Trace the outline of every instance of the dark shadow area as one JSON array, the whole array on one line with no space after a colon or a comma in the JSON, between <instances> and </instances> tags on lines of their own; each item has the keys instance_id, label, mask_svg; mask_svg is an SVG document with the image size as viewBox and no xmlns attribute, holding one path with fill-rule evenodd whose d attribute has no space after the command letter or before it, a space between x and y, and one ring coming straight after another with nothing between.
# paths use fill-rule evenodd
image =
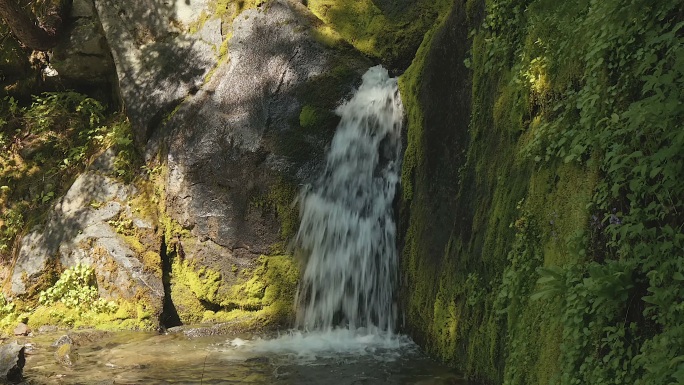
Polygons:
<instances>
[{"instance_id":1,"label":"dark shadow area","mask_svg":"<svg viewBox=\"0 0 684 385\"><path fill-rule=\"evenodd\" d=\"M445 250L455 250L455 245L447 245L453 232L462 232L463 239L470 240L474 204L470 203L474 198L476 181L470 179L469 169L463 178L461 174L466 166L465 151L469 145L468 132L471 104L472 76L469 69L465 67L464 60L467 56L469 27L466 21L464 6L455 5L444 26L437 31L430 51L426 56L417 100L423 113L421 146L417 151L421 153L424 160L419 169L414 171L412 182L414 186L413 201L401 203L398 227L400 250L405 249L406 235L410 225L419 227L418 234L412 241L424 261L421 266L426 277L439 277ZM419 284L432 289L429 298L435 298L439 287L439 281L421 282L406 282L406 276L401 286L404 291ZM425 330L414 328L406 331L420 344L426 343ZM432 314L432 303L425 303L424 314ZM412 296L405 292L399 296L405 301ZM470 271L468 267L462 265L462 271Z\"/></svg>"},{"instance_id":2,"label":"dark shadow area","mask_svg":"<svg viewBox=\"0 0 684 385\"><path fill-rule=\"evenodd\" d=\"M412 5L416 3L416 0L372 0L373 4L377 7L386 15L390 18L395 18L399 16L403 13Z\"/></svg>"},{"instance_id":3,"label":"dark shadow area","mask_svg":"<svg viewBox=\"0 0 684 385\"><path fill-rule=\"evenodd\" d=\"M159 328L162 332L169 328L182 325L180 318L171 296L171 274L173 261L171 260L177 252L168 253L166 239L162 237L160 247L160 253L162 265L162 282L164 290L164 294L162 311L159 317Z\"/></svg>"}]
</instances>

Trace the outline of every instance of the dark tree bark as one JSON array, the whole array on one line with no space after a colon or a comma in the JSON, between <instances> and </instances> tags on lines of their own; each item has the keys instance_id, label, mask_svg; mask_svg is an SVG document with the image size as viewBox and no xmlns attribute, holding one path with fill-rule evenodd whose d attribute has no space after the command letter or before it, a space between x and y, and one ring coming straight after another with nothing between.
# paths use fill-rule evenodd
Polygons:
<instances>
[{"instance_id":1,"label":"dark tree bark","mask_svg":"<svg viewBox=\"0 0 684 385\"><path fill-rule=\"evenodd\" d=\"M57 36L62 24L62 16L64 9L60 0L52 1L52 5L49 7L46 15L40 24L36 18L29 12L23 9L17 0L0 0L0 15L17 39L26 46L32 49L42 51L49 50L57 44Z\"/></svg>"}]
</instances>

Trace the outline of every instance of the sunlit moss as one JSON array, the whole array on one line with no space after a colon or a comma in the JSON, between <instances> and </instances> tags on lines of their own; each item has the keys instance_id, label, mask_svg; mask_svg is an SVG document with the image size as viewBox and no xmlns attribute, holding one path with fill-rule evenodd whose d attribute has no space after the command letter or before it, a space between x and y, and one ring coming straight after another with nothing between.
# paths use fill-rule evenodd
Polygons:
<instances>
[{"instance_id":1,"label":"sunlit moss","mask_svg":"<svg viewBox=\"0 0 684 385\"><path fill-rule=\"evenodd\" d=\"M254 269L244 269L242 282L225 288L218 272L205 268L197 268L186 262L174 262L172 277L172 299L177 309L182 322L189 324L204 322L223 322L240 320L244 327L255 328L277 325L286 325L292 318L294 296L298 279L298 269L291 256L261 256L256 260Z\"/></svg>"},{"instance_id":2,"label":"sunlit moss","mask_svg":"<svg viewBox=\"0 0 684 385\"><path fill-rule=\"evenodd\" d=\"M443 1L423 0L416 2L405 9L398 5L389 3L379 6L374 1L368 0L359 1L355 0L309 0L306 5L320 19L326 24L318 29L320 36L333 44L338 40L338 36L365 54L379 59L387 65L394 66L408 65L414 52L420 44L424 33L432 27L439 12L448 2Z\"/></svg>"}]
</instances>

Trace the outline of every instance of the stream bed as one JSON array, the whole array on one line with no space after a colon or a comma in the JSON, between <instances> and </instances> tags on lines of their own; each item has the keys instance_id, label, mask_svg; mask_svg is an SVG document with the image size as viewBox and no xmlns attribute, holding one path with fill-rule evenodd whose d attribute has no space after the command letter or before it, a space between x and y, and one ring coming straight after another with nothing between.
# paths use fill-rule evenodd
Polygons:
<instances>
[{"instance_id":1,"label":"stream bed","mask_svg":"<svg viewBox=\"0 0 684 385\"><path fill-rule=\"evenodd\" d=\"M411 340L403 336L354 332L344 329L322 332L303 333L296 331L266 338L247 335L202 335L202 329L182 329L176 332L164 334L146 332L113 332L85 331L68 333L72 340L71 366L60 363L56 357L57 347L52 345L65 333L54 332L18 340L27 345L23 384L93 384L97 385L122 384L323 384L431 384L468 385L457 373L425 356Z\"/></svg>"}]
</instances>

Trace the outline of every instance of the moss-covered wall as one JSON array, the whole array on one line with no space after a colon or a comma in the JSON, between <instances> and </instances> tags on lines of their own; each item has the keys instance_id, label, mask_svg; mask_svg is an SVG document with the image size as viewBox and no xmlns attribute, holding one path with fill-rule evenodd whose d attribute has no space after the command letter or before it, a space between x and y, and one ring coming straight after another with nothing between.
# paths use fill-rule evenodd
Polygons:
<instances>
[{"instance_id":1,"label":"moss-covered wall","mask_svg":"<svg viewBox=\"0 0 684 385\"><path fill-rule=\"evenodd\" d=\"M674 175L683 171L682 85L684 69L681 52L684 8L675 1L596 2L574 1L560 3L543 0L457 1L426 36L411 66L399 80L407 115L406 150L403 167L400 223L402 238L401 298L406 321L404 328L431 353L487 384L676 384L684 380L684 315L680 310L684 284L683 186Z\"/></svg>"}]
</instances>

